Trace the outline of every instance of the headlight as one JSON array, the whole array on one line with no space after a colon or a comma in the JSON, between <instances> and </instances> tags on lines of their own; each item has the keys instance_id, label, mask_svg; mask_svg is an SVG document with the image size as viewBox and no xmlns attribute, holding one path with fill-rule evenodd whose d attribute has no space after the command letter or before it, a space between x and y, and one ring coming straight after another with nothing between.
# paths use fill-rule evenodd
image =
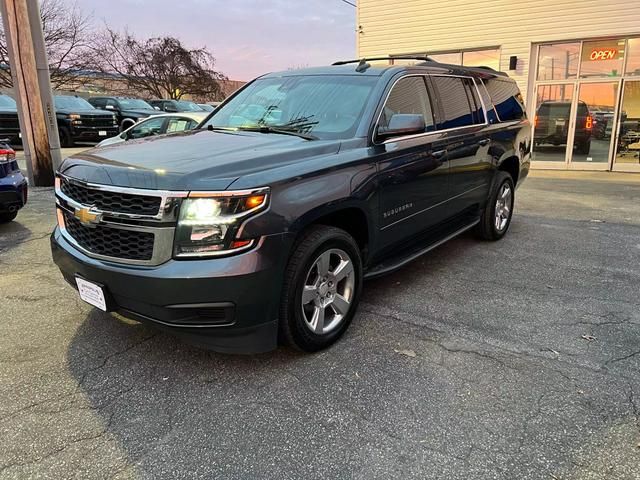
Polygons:
<instances>
[{"instance_id":1,"label":"headlight","mask_svg":"<svg viewBox=\"0 0 640 480\"><path fill-rule=\"evenodd\" d=\"M69 114L68 117L69 119L74 120L78 120L82 117L81 116L80 114Z\"/></svg>"},{"instance_id":2,"label":"headlight","mask_svg":"<svg viewBox=\"0 0 640 480\"><path fill-rule=\"evenodd\" d=\"M176 231L174 252L176 257L217 256L241 251L249 248L253 245L254 239L237 239L236 235L241 224L245 219L266 209L268 202L269 188L261 188L256 190L237 192L224 192L212 194L193 192L181 204L178 223Z\"/></svg>"}]
</instances>

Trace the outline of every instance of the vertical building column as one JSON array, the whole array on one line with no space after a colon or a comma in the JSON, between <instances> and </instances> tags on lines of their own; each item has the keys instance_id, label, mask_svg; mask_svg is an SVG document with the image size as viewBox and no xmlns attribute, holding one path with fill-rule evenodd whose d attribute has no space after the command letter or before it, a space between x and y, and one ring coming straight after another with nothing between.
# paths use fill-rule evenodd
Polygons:
<instances>
[{"instance_id":1,"label":"vertical building column","mask_svg":"<svg viewBox=\"0 0 640 480\"><path fill-rule=\"evenodd\" d=\"M37 0L0 0L0 5L7 43L11 71L19 114L20 125L27 163L27 167L30 183L35 186L52 186L54 182L54 168L60 165L60 149L55 112L52 99L47 60Z\"/></svg>"}]
</instances>

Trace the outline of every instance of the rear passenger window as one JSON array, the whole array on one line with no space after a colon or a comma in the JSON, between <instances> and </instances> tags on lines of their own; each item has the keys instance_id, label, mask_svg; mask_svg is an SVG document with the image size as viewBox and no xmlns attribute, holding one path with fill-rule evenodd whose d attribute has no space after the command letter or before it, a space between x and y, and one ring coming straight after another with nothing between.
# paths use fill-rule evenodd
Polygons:
<instances>
[{"instance_id":1,"label":"rear passenger window","mask_svg":"<svg viewBox=\"0 0 640 480\"><path fill-rule=\"evenodd\" d=\"M476 107L471 108L468 89L467 89L463 78L453 77L433 76L431 79L437 91L438 101L441 107L440 111L443 117L438 120L438 129L446 129L463 127L473 125L478 123L475 111Z\"/></svg>"},{"instance_id":2,"label":"rear passenger window","mask_svg":"<svg viewBox=\"0 0 640 480\"><path fill-rule=\"evenodd\" d=\"M505 121L520 120L526 117L522 96L517 85L514 81L497 78L492 78L484 81L485 85L492 100L500 120Z\"/></svg>"},{"instance_id":3,"label":"rear passenger window","mask_svg":"<svg viewBox=\"0 0 640 480\"><path fill-rule=\"evenodd\" d=\"M486 88L485 84L481 81L479 81L478 88L483 102L486 108L487 112L488 122L492 124L497 123L499 120L496 113L492 100Z\"/></svg>"},{"instance_id":4,"label":"rear passenger window","mask_svg":"<svg viewBox=\"0 0 640 480\"><path fill-rule=\"evenodd\" d=\"M389 121L392 115L397 114L420 114L425 118L426 131L430 131L434 130L434 121L431 106L424 79L422 76L401 78L394 86L390 93L381 115L379 125L384 127L388 126Z\"/></svg>"}]
</instances>

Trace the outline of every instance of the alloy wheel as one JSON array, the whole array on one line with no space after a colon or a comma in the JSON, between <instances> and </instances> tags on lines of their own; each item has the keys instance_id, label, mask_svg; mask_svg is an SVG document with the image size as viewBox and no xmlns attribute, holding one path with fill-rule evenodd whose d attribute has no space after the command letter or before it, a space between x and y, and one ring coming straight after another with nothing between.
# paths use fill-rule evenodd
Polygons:
<instances>
[{"instance_id":1,"label":"alloy wheel","mask_svg":"<svg viewBox=\"0 0 640 480\"><path fill-rule=\"evenodd\" d=\"M355 289L355 273L352 260L346 252L340 249L330 249L320 254L307 273L302 293L302 313L306 326L317 335L327 334L335 329L343 322L351 308Z\"/></svg>"},{"instance_id":2,"label":"alloy wheel","mask_svg":"<svg viewBox=\"0 0 640 480\"><path fill-rule=\"evenodd\" d=\"M511 210L513 206L513 192L511 186L505 182L500 189L496 200L494 224L497 231L502 232L507 226L510 218Z\"/></svg>"}]
</instances>

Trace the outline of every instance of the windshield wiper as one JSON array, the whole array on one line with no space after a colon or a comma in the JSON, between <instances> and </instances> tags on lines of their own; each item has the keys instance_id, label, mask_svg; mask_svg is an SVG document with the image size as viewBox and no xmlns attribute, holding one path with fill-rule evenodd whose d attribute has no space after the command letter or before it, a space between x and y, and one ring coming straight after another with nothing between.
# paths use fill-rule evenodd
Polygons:
<instances>
[{"instance_id":1,"label":"windshield wiper","mask_svg":"<svg viewBox=\"0 0 640 480\"><path fill-rule=\"evenodd\" d=\"M261 126L247 126L237 127L237 130L242 131L250 131L262 133L269 133L289 135L296 136L308 140L317 140L319 137L306 133L300 132L297 127L293 128L285 126L271 126L263 125Z\"/></svg>"}]
</instances>

